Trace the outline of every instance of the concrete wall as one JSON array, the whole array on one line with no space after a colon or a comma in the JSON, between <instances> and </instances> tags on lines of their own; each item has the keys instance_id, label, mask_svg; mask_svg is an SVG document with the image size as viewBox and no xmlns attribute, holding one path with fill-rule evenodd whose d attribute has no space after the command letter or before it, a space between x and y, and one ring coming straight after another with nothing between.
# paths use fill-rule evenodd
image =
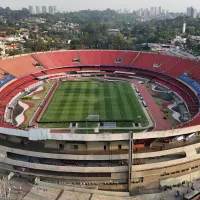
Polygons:
<instances>
[{"instance_id":1,"label":"concrete wall","mask_svg":"<svg viewBox=\"0 0 200 200\"><path fill-rule=\"evenodd\" d=\"M130 133L116 134L78 134L52 133L51 134L50 129L31 129L27 131L21 130L15 130L7 128L4 128L0 127L0 130L1 134L8 135L12 135L22 137L26 137L30 140L38 141L39 140L53 140L62 141L60 140L67 141L82 141L86 142L91 141L95 142L98 141L125 141L129 140ZM157 131L149 133L150 132L135 133L133 134L133 138L134 140L141 139L162 138L173 137L181 135L186 135L191 133L198 132L200 131L200 125L196 125L198 126L194 126L185 128L175 129L163 131Z\"/></svg>"},{"instance_id":2,"label":"concrete wall","mask_svg":"<svg viewBox=\"0 0 200 200\"><path fill-rule=\"evenodd\" d=\"M198 170L199 171L191 172L191 173L180 176L178 176L176 177L163 180L160 181L160 185L162 186L169 185L173 185L181 183L184 181L188 181L190 182L196 179L200 178L200 171Z\"/></svg>"}]
</instances>

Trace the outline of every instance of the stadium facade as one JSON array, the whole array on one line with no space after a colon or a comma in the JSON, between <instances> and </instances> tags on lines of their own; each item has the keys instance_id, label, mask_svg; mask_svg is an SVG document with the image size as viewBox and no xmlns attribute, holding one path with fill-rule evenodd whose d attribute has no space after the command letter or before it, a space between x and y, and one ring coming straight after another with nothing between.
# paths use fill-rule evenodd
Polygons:
<instances>
[{"instance_id":1,"label":"stadium facade","mask_svg":"<svg viewBox=\"0 0 200 200\"><path fill-rule=\"evenodd\" d=\"M67 184L84 185L90 187L94 185L103 190L124 190L132 192L137 192L143 190L159 189L160 186L177 184L199 178L200 158L200 142L199 87L198 85L200 65L198 61L182 58L142 52L120 51L110 51L85 50L81 51L71 51L49 52L18 56L11 58L0 60L1 82L0 101L1 99L0 114L1 119L0 138L1 142L0 149L0 169L15 172L27 176L40 177L40 179L45 181L64 182ZM179 104L184 104L185 108L182 119L186 116L186 120L178 127L168 130L156 131L137 133L129 133L117 134L113 133L101 134L70 134L48 129L31 128L28 130L22 130L16 127L12 123L11 114L13 104L27 88L31 88L32 85L39 84L51 77L64 74L68 76L81 71L87 72L100 76L107 76L122 77L127 80L134 77L144 78L152 81L168 89L179 96L181 100ZM155 124L156 128L160 124Z\"/></svg>"}]
</instances>

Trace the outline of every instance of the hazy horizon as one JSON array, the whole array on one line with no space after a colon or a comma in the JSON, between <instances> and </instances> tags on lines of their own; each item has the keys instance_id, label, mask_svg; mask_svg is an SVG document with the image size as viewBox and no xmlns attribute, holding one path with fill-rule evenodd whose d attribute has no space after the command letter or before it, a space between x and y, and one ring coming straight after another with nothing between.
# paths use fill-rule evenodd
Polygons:
<instances>
[{"instance_id":1,"label":"hazy horizon","mask_svg":"<svg viewBox=\"0 0 200 200\"><path fill-rule=\"evenodd\" d=\"M46 5L44 6L55 5L57 6L57 10L64 11L74 11L86 9L94 9L103 10L108 8L117 10L118 9L123 9L125 8L131 10L136 10L140 8L148 8L156 6L160 6L164 9L165 9L176 12L185 12L187 7L192 6L196 8L198 11L200 8L200 4L199 0L192 0L188 1L176 0L177 1L171 0L166 1L154 0L149 1L143 0L138 1L140 2L135 3L134 1L130 0L103 0L99 1L91 0L83 0L85 1L76 0L71 1L59 0L55 1L43 0L41 4L41 0L17 0L19 1L13 0L9 0L1 2L0 6L6 8L4 7L9 7L12 9L20 9L24 7L28 8L29 5L36 6L36 5L41 6Z\"/></svg>"}]
</instances>

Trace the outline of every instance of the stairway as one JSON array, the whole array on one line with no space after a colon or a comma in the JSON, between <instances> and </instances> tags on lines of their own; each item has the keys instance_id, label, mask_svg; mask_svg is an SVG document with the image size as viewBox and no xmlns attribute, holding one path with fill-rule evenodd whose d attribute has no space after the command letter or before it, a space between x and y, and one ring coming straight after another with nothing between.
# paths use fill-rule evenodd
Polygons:
<instances>
[{"instance_id":1,"label":"stairway","mask_svg":"<svg viewBox=\"0 0 200 200\"><path fill-rule=\"evenodd\" d=\"M170 66L166 69L163 71L165 73L175 66L185 60L183 59L182 59L178 61L177 62Z\"/></svg>"},{"instance_id":2,"label":"stairway","mask_svg":"<svg viewBox=\"0 0 200 200\"><path fill-rule=\"evenodd\" d=\"M140 50L140 53L139 51L137 55L130 64L129 66L132 66L133 64L137 59L142 52Z\"/></svg>"}]
</instances>

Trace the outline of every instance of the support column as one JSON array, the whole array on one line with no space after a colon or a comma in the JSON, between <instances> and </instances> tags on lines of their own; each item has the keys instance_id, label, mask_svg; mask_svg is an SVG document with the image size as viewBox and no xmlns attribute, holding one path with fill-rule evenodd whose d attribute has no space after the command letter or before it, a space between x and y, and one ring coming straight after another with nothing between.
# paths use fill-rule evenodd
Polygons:
<instances>
[{"instance_id":1,"label":"support column","mask_svg":"<svg viewBox=\"0 0 200 200\"><path fill-rule=\"evenodd\" d=\"M133 156L133 134L134 133L130 132L129 137L129 154L128 169L129 169L128 172L128 188L129 194L131 190L132 176L132 168L133 160L132 162Z\"/></svg>"}]
</instances>

